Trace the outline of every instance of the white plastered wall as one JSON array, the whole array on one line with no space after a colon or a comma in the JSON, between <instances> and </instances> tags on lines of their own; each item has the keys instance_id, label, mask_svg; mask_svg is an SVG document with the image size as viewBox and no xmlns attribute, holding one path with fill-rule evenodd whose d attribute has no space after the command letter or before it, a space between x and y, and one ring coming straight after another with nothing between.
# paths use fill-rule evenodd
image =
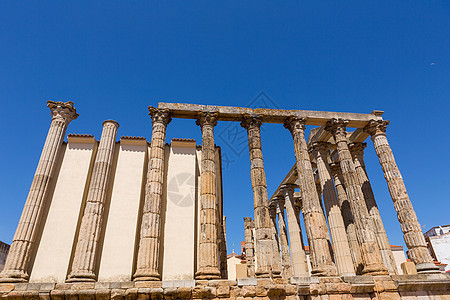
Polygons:
<instances>
[{"instance_id":1,"label":"white plastered wall","mask_svg":"<svg viewBox=\"0 0 450 300\"><path fill-rule=\"evenodd\" d=\"M196 145L195 141L178 141L172 140L169 156L167 172L167 192L166 211L164 229L164 242L163 265L162 280L185 280L194 279L195 261L195 221L196 161Z\"/></svg>"},{"instance_id":2,"label":"white plastered wall","mask_svg":"<svg viewBox=\"0 0 450 300\"><path fill-rule=\"evenodd\" d=\"M31 274L30 277L30 282L64 282L68 271L73 242L76 233L78 220L83 197L96 143L94 137L69 137L68 142L64 156L51 203Z\"/></svg>"},{"instance_id":3,"label":"white plastered wall","mask_svg":"<svg viewBox=\"0 0 450 300\"><path fill-rule=\"evenodd\" d=\"M137 224L143 180L142 179L146 160L145 160L147 144L145 140L127 139L121 138L117 164L106 227L102 253L100 262L99 275L99 281L128 281L132 280L133 262L135 249Z\"/></svg>"}]
</instances>

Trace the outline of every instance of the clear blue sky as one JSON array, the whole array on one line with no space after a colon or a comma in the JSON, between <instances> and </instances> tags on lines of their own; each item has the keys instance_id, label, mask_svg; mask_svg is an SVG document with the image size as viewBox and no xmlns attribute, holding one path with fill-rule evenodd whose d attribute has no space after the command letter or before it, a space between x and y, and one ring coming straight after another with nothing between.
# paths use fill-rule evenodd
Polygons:
<instances>
[{"instance_id":1,"label":"clear blue sky","mask_svg":"<svg viewBox=\"0 0 450 300\"><path fill-rule=\"evenodd\" d=\"M290 109L302 109L370 113L374 109L385 110L384 118L392 120L387 134L420 222L426 230L433 226L450 223L448 142L450 99L450 4L446 1L321 1L313 4L284 1L233 2L185 1L75 1L0 1L0 126L2 135L0 185L0 240L10 244L21 213L50 123L46 100L74 101L80 117L69 125L68 133L90 133L100 138L102 120L113 119L120 123L119 135L133 135L151 138L151 122L146 109L160 101L239 106L249 106L262 91L270 98L269 106ZM247 145L226 135L228 122L216 126L216 144L220 145L228 162L224 169L224 209L228 219L228 249L238 251L243 235L243 217L254 215ZM280 125L263 125L262 143L269 193L273 192L294 162L292 139L288 131ZM367 168L391 243L404 245L402 234L372 143L369 139L366 154ZM169 125L167 141L174 137L194 138L200 143L200 129L190 120L175 120Z\"/></svg>"}]
</instances>

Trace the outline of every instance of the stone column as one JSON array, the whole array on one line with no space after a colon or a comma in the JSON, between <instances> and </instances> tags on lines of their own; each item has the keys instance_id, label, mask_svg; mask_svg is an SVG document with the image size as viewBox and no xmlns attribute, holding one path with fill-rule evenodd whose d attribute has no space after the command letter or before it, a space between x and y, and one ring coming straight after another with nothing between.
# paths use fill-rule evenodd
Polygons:
<instances>
[{"instance_id":1,"label":"stone column","mask_svg":"<svg viewBox=\"0 0 450 300\"><path fill-rule=\"evenodd\" d=\"M160 280L159 262L161 225L161 210L163 190L165 159L165 145L166 129L171 120L168 109L160 109L149 106L149 114L152 119L152 132L145 190L145 195L142 218L140 226L140 232L139 245L137 257L136 271L133 277L135 281Z\"/></svg>"},{"instance_id":2,"label":"stone column","mask_svg":"<svg viewBox=\"0 0 450 300\"><path fill-rule=\"evenodd\" d=\"M315 185L313 173L304 133L306 120L305 118L291 117L285 121L285 126L291 133L293 138L297 169L299 177L299 182L303 204L302 211L309 242L310 250L310 255L312 267L311 275L322 276L333 276L337 274L328 245L327 236L328 229L326 222L319 200Z\"/></svg>"},{"instance_id":3,"label":"stone column","mask_svg":"<svg viewBox=\"0 0 450 300\"><path fill-rule=\"evenodd\" d=\"M315 143L313 146L312 151L316 159L321 188L323 192L323 197L325 209L327 215L333 246L334 257L338 272L340 276L354 276L355 274L353 263L348 242L345 228L340 209L338 200L333 182L331 177L330 170L327 159L328 155L328 143Z\"/></svg>"},{"instance_id":4,"label":"stone column","mask_svg":"<svg viewBox=\"0 0 450 300\"><path fill-rule=\"evenodd\" d=\"M247 275L250 279L251 278L255 277L255 270L254 251L253 230L254 226L251 217L244 217L245 235L245 251L246 257L247 271Z\"/></svg>"},{"instance_id":5,"label":"stone column","mask_svg":"<svg viewBox=\"0 0 450 300\"><path fill-rule=\"evenodd\" d=\"M345 188L343 184L344 180L343 181L341 169L338 163L334 163L331 167L331 171L333 175L340 208L345 228L354 266L357 275L362 274L363 266L361 252L357 238L356 232L356 228Z\"/></svg>"},{"instance_id":6,"label":"stone column","mask_svg":"<svg viewBox=\"0 0 450 300\"><path fill-rule=\"evenodd\" d=\"M261 146L260 128L262 124L261 116L255 116L245 115L243 120L241 126L247 130L249 150L251 166L251 177L254 199L254 210L255 214L254 218L255 230L256 266L255 276L259 277L270 277L272 266L272 250L273 246L268 207L268 199L266 179L264 168Z\"/></svg>"},{"instance_id":7,"label":"stone column","mask_svg":"<svg viewBox=\"0 0 450 300\"><path fill-rule=\"evenodd\" d=\"M309 276L307 260L304 248L298 216L295 209L295 203L293 195L295 185L287 184L281 187L281 191L284 197L288 224L290 247L292 266L292 275L299 277L305 277Z\"/></svg>"},{"instance_id":8,"label":"stone column","mask_svg":"<svg viewBox=\"0 0 450 300\"><path fill-rule=\"evenodd\" d=\"M374 225L374 231L384 264L387 268L390 274L395 275L397 274L397 268L384 226L379 212L365 167L363 156L366 143L352 143L349 147L354 163L358 178L368 211Z\"/></svg>"},{"instance_id":9,"label":"stone column","mask_svg":"<svg viewBox=\"0 0 450 300\"><path fill-rule=\"evenodd\" d=\"M218 268L217 221L218 212L217 209L217 197L215 151L214 134L214 127L217 123L218 112L200 112L196 124L201 126L202 136L201 176L200 197L200 223L199 256L199 265L198 270L195 275L196 279L216 279L220 277L220 272Z\"/></svg>"},{"instance_id":10,"label":"stone column","mask_svg":"<svg viewBox=\"0 0 450 300\"><path fill-rule=\"evenodd\" d=\"M347 144L346 131L346 125L348 121L340 119L333 119L328 121L325 129L329 131L333 134L337 147L338 155L349 202L356 226L358 242L359 242L364 266L363 274L372 275L382 275L389 274L382 261L380 250L377 244L375 235L373 231L373 225L364 201L364 197L359 184L354 164Z\"/></svg>"},{"instance_id":11,"label":"stone column","mask_svg":"<svg viewBox=\"0 0 450 300\"><path fill-rule=\"evenodd\" d=\"M84 281L95 281L96 277L96 260L98 256L98 244L102 233L104 208L106 201L107 191L114 155L117 132L119 125L116 121L111 120L103 121L103 130L95 159L92 174L90 181L87 197L79 232L74 257L71 268L71 272L68 277L67 282Z\"/></svg>"},{"instance_id":12,"label":"stone column","mask_svg":"<svg viewBox=\"0 0 450 300\"><path fill-rule=\"evenodd\" d=\"M418 272L433 272L439 269L435 266L426 245L426 242L416 215L408 195L406 189L403 179L394 159L393 153L388 142L385 131L389 121L373 120L368 123L364 130L369 133L374 144L376 153L379 159L397 214L398 219L400 223L406 245L409 249L408 256L416 265Z\"/></svg>"},{"instance_id":13,"label":"stone column","mask_svg":"<svg viewBox=\"0 0 450 300\"><path fill-rule=\"evenodd\" d=\"M220 257L221 255L220 264L221 268L220 269L221 273L221 277L222 279L226 279L228 278L227 265L227 254L226 233L226 216L223 216L222 221L220 228Z\"/></svg>"},{"instance_id":14,"label":"stone column","mask_svg":"<svg viewBox=\"0 0 450 300\"><path fill-rule=\"evenodd\" d=\"M68 124L78 116L72 102L58 102L48 101L47 106L51 109L52 120L36 171L31 186L15 235L6 260L4 268L0 276L0 282L16 282L27 281L29 277L28 271L30 259L35 246L37 232L42 220L43 209L47 196L49 183L52 179L55 167L55 163L58 157Z\"/></svg>"},{"instance_id":15,"label":"stone column","mask_svg":"<svg viewBox=\"0 0 450 300\"><path fill-rule=\"evenodd\" d=\"M282 269L282 277L286 279L292 277L291 261L288 242L287 237L287 231L285 222L284 209L284 201L283 197L279 197L274 199L275 209L278 216L279 237L281 251L282 263L283 268Z\"/></svg>"},{"instance_id":16,"label":"stone column","mask_svg":"<svg viewBox=\"0 0 450 300\"><path fill-rule=\"evenodd\" d=\"M272 253L273 257L272 264L272 271L273 277L281 277L282 267L281 263L280 248L280 241L276 221L277 214L276 213L276 209L274 206L270 206L272 207L269 207L269 213L271 221L272 234L273 248Z\"/></svg>"}]
</instances>

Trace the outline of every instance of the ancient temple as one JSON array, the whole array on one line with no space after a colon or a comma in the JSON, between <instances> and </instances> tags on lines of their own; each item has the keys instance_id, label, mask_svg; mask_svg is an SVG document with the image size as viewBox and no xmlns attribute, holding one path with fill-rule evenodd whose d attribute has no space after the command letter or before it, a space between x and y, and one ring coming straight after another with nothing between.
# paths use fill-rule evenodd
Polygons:
<instances>
[{"instance_id":1,"label":"ancient temple","mask_svg":"<svg viewBox=\"0 0 450 300\"><path fill-rule=\"evenodd\" d=\"M294 299L304 298L365 299L450 299L450 276L440 272L433 262L400 172L387 139L386 129L389 122L383 119L380 111L364 114L296 110L258 109L159 102L158 107L149 107L152 124L151 143L144 138L123 136L117 141L118 121L105 120L100 140L86 134L69 134L65 143L67 125L78 116L72 102L48 102L52 118L50 127L32 184L0 280L0 295L10 298L81 299L163 299L237 298ZM250 157L250 169L254 200L254 219L245 218L245 239L248 279L227 280L225 219L223 209L220 148L214 144L214 128L218 121L238 121L247 132ZM399 275L395 269L389 243L366 172L363 156L364 142L369 136L373 142L397 213L412 264L407 275ZM264 168L260 130L263 123L281 123L292 135L296 163L273 195L269 199ZM202 134L201 146L188 139L174 139L166 144L166 128L174 118L194 119ZM309 245L310 265L305 256L305 238ZM300 230L300 213L304 219L305 233ZM314 126L307 140L304 128Z\"/></svg>"}]
</instances>

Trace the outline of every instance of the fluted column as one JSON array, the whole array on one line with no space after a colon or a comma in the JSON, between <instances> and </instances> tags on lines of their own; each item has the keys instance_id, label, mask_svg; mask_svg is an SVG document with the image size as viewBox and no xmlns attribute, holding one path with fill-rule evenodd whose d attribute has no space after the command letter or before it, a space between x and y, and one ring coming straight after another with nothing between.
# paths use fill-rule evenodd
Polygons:
<instances>
[{"instance_id":1,"label":"fluted column","mask_svg":"<svg viewBox=\"0 0 450 300\"><path fill-rule=\"evenodd\" d=\"M245 115L243 120L241 126L247 130L249 150L251 166L251 177L254 200L254 212L256 260L256 268L255 275L258 277L269 277L272 269L272 250L273 246L268 206L268 199L266 179L264 168L261 144L260 128L262 124L261 116L255 116Z\"/></svg>"},{"instance_id":2,"label":"fluted column","mask_svg":"<svg viewBox=\"0 0 450 300\"><path fill-rule=\"evenodd\" d=\"M31 253L33 252L36 241L36 237L42 218L44 204L47 200L48 186L53 176L56 161L58 157L68 124L78 116L72 102L58 102L48 101L47 104L51 111L52 120L42 152L21 217L8 254L3 271L0 275L0 282L14 282L27 281L29 277L28 271Z\"/></svg>"},{"instance_id":3,"label":"fluted column","mask_svg":"<svg viewBox=\"0 0 450 300\"><path fill-rule=\"evenodd\" d=\"M281 187L281 191L284 197L284 203L285 203L288 226L291 255L292 269L292 276L305 277L309 276L307 260L302 237L301 232L298 216L295 209L295 203L293 195L295 185L286 184Z\"/></svg>"},{"instance_id":4,"label":"fluted column","mask_svg":"<svg viewBox=\"0 0 450 300\"><path fill-rule=\"evenodd\" d=\"M347 195L344 185L343 186L344 178L343 180L341 169L338 163L334 163L331 167L331 171L333 175L334 180L340 208L345 228L354 266L357 275L362 275L363 265L360 247L357 238L356 232L356 228Z\"/></svg>"},{"instance_id":5,"label":"fluted column","mask_svg":"<svg viewBox=\"0 0 450 300\"><path fill-rule=\"evenodd\" d=\"M228 277L227 264L227 254L226 233L226 216L223 216L222 221L220 228L220 253L221 259L220 257L221 274L221 278L223 279L227 279Z\"/></svg>"},{"instance_id":6,"label":"fluted column","mask_svg":"<svg viewBox=\"0 0 450 300\"><path fill-rule=\"evenodd\" d=\"M374 231L384 264L387 268L390 274L397 275L397 268L387 235L379 212L365 167L363 156L366 143L353 143L349 145L350 152L351 152L358 178L368 211L374 225Z\"/></svg>"},{"instance_id":7,"label":"fluted column","mask_svg":"<svg viewBox=\"0 0 450 300\"><path fill-rule=\"evenodd\" d=\"M273 255L272 268L273 277L281 277L282 267L281 263L281 259L280 252L281 254L280 243L279 235L276 222L277 213L276 215L276 209L273 205L272 207L269 207L269 213L271 221L272 235L273 246L272 255Z\"/></svg>"},{"instance_id":8,"label":"fluted column","mask_svg":"<svg viewBox=\"0 0 450 300\"><path fill-rule=\"evenodd\" d=\"M216 279L220 277L220 272L218 268L217 221L218 212L217 209L217 197L215 151L214 134L214 127L217 123L218 114L210 112L200 112L196 124L201 127L202 135L201 177L200 204L200 227L199 250L199 263L198 270L195 275L197 279Z\"/></svg>"},{"instance_id":9,"label":"fluted column","mask_svg":"<svg viewBox=\"0 0 450 300\"><path fill-rule=\"evenodd\" d=\"M251 217L244 217L245 237L245 252L246 256L247 274L248 277L251 278L255 277L255 269L254 248L254 242L253 233L254 225L252 220Z\"/></svg>"},{"instance_id":10,"label":"fluted column","mask_svg":"<svg viewBox=\"0 0 450 300\"><path fill-rule=\"evenodd\" d=\"M163 190L165 159L165 145L166 129L171 120L168 109L160 109L149 106L149 114L152 119L152 132L145 190L145 195L142 218L140 226L140 230L139 245L137 257L136 270L133 277L135 281L160 280L159 260L161 225L161 210Z\"/></svg>"},{"instance_id":11,"label":"fluted column","mask_svg":"<svg viewBox=\"0 0 450 300\"><path fill-rule=\"evenodd\" d=\"M438 267L434 265L432 258L427 248L425 239L422 232L421 226L418 221L417 217L410 200L401 174L396 164L394 156L387 139L385 131L389 121L373 120L363 129L370 134L375 147L375 151L378 157L394 204L404 237L405 242L408 249L408 256L416 265L418 272L433 272L438 270Z\"/></svg>"},{"instance_id":12,"label":"fluted column","mask_svg":"<svg viewBox=\"0 0 450 300\"><path fill-rule=\"evenodd\" d=\"M77 241L73 262L71 268L71 272L68 277L67 282L82 281L94 281L96 278L95 269L96 271L96 259L98 255L98 244L100 239L103 222L103 218L111 167L113 162L117 131L119 125L116 121L108 120L103 122L103 130L95 159L84 210Z\"/></svg>"},{"instance_id":13,"label":"fluted column","mask_svg":"<svg viewBox=\"0 0 450 300\"><path fill-rule=\"evenodd\" d=\"M346 125L348 121L340 119L333 119L328 121L325 129L329 131L333 134L337 147L338 155L349 202L356 226L358 242L359 242L364 266L363 274L372 275L380 275L389 274L382 261L380 250L377 244L375 235L373 231L373 225L364 201L364 197L360 187L351 155L347 145L346 130Z\"/></svg>"},{"instance_id":14,"label":"fluted column","mask_svg":"<svg viewBox=\"0 0 450 300\"><path fill-rule=\"evenodd\" d=\"M306 120L305 118L290 117L286 121L284 125L291 133L293 138L297 169L299 178L299 184L301 192L303 204L302 211L309 242L310 250L310 255L312 267L311 275L322 276L333 276L337 274L335 265L334 265L328 244L327 235L328 230L324 214L321 208L318 195L316 190L312 168L304 133Z\"/></svg>"},{"instance_id":15,"label":"fluted column","mask_svg":"<svg viewBox=\"0 0 450 300\"><path fill-rule=\"evenodd\" d=\"M281 250L282 266L282 277L287 279L291 277L292 275L291 261L287 236L287 232L284 213L284 197L274 198L274 203L276 211L278 217L279 237L280 246Z\"/></svg>"},{"instance_id":16,"label":"fluted column","mask_svg":"<svg viewBox=\"0 0 450 300\"><path fill-rule=\"evenodd\" d=\"M333 249L336 265L339 275L344 276L354 276L355 272L349 246L344 224L339 205L338 199L336 195L336 191L331 177L330 170L327 159L328 155L328 143L315 143L312 149L313 153L316 158L318 173L320 179L321 189L323 193L323 198L332 240L333 244Z\"/></svg>"}]
</instances>

